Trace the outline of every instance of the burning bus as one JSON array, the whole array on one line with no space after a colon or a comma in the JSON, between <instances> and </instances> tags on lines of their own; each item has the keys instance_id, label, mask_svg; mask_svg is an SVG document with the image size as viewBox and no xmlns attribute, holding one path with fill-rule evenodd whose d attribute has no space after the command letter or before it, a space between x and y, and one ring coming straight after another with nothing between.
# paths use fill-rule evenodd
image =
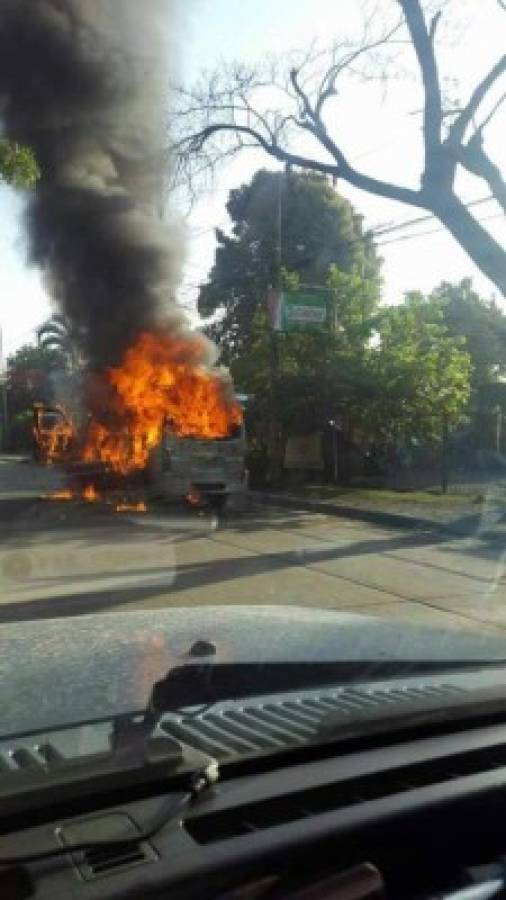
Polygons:
<instances>
[{"instance_id":1,"label":"burning bus","mask_svg":"<svg viewBox=\"0 0 506 900\"><path fill-rule=\"evenodd\" d=\"M33 453L35 460L43 464L49 464L66 458L71 451L75 437L75 429L62 407L57 405L53 407L47 406L42 403L35 403L32 410L33 414L32 432L33 440Z\"/></svg>"},{"instance_id":2,"label":"burning bus","mask_svg":"<svg viewBox=\"0 0 506 900\"><path fill-rule=\"evenodd\" d=\"M73 442L68 436L68 419L62 409L45 407L37 403L36 410L38 425L34 432L36 448L35 455L39 462L59 462L65 465L72 481L77 482L84 491L95 483L101 491L142 483L148 493L165 499L184 499L193 504L208 503L216 509L223 509L230 500L242 497L247 487L247 472L245 464L246 442L244 423L237 423L228 435L218 438L181 437L168 420L163 426L160 440L149 454L145 467L122 474L106 463L89 458L83 462L80 453L74 453L77 438L72 427Z\"/></svg>"},{"instance_id":3,"label":"burning bus","mask_svg":"<svg viewBox=\"0 0 506 900\"><path fill-rule=\"evenodd\" d=\"M246 441L242 406L234 394L229 376L225 371L200 364L198 357L188 359L188 344L182 350L171 334L146 332L127 350L120 366L108 368L101 376L88 378L83 393L85 414L77 424L59 407L49 408L37 407L38 428L33 433L41 441L39 455L64 463L71 477L81 490L92 485L100 491L142 484L147 493L166 498L186 498L191 502L203 501L221 509L230 498L243 493L247 485L245 462Z\"/></svg>"},{"instance_id":4,"label":"burning bus","mask_svg":"<svg viewBox=\"0 0 506 900\"><path fill-rule=\"evenodd\" d=\"M36 450L42 461L62 460L83 495L93 497L99 485L151 482L154 493L200 495L218 505L245 483L243 415L228 375L215 367L217 347L192 328L185 310L177 303L184 261L184 228L165 188L173 173L167 128L167 85L173 80L175 56L169 8L164 0L110 2L13 0L2 4L0 71L2 86L2 127L7 139L32 148L41 173L34 190L27 194L26 225L30 259L41 271L52 302L66 327L72 372L86 364L82 389L54 395L65 402L65 411L39 409L34 415ZM29 66L31 74L30 91L20 76ZM121 28L115 9L121 5Z\"/></svg>"},{"instance_id":5,"label":"burning bus","mask_svg":"<svg viewBox=\"0 0 506 900\"><path fill-rule=\"evenodd\" d=\"M187 501L197 504L203 500L218 509L223 509L230 499L241 497L247 486L247 473L245 465L246 440L243 421L234 425L229 435L212 439L178 435L169 421L164 426L161 440L150 456L147 472L149 482L160 495L166 497L184 497Z\"/></svg>"}]
</instances>

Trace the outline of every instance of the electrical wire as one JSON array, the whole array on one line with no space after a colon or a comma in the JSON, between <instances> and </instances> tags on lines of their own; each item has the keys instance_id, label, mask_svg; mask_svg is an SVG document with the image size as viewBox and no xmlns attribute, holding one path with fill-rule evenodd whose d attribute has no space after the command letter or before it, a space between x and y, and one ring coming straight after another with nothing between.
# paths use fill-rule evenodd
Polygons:
<instances>
[{"instance_id":1,"label":"electrical wire","mask_svg":"<svg viewBox=\"0 0 506 900\"><path fill-rule=\"evenodd\" d=\"M422 222L428 221L437 217L433 214L428 214L412 219L371 230L372 237L380 237ZM467 209L494 200L494 196L492 194L467 202L463 204ZM190 235L190 241L205 235L216 231L216 228L225 228L227 223L220 226L205 228Z\"/></svg>"},{"instance_id":2,"label":"electrical wire","mask_svg":"<svg viewBox=\"0 0 506 900\"><path fill-rule=\"evenodd\" d=\"M395 224L372 230L373 236L377 237L392 233L398 230L401 230L409 226L436 218L434 214L429 214ZM462 204L467 208L482 204L494 199L493 195L490 195Z\"/></svg>"},{"instance_id":3,"label":"electrical wire","mask_svg":"<svg viewBox=\"0 0 506 900\"><path fill-rule=\"evenodd\" d=\"M379 241L375 243L375 247L380 247L426 236L432 234L447 231L443 225L442 227L428 229L410 234L398 236L386 241ZM196 290L206 286L208 282L186 282L184 286L186 290ZM503 213L498 213L475 220L479 223L505 217ZM226 288L232 286L229 284L221 284L216 281L212 281L213 286ZM412 220L411 224L435 217L434 216L423 217L417 220ZM379 233L373 231L371 235L375 236Z\"/></svg>"},{"instance_id":4,"label":"electrical wire","mask_svg":"<svg viewBox=\"0 0 506 900\"><path fill-rule=\"evenodd\" d=\"M380 241L375 245L379 247L387 245L413 239L434 233L446 231L446 227L442 227L434 228L412 234L404 235L385 241ZM499 218L504 218L504 213L498 213L475 220L479 223Z\"/></svg>"},{"instance_id":5,"label":"electrical wire","mask_svg":"<svg viewBox=\"0 0 506 900\"><path fill-rule=\"evenodd\" d=\"M383 237L395 232L420 223L436 219L435 215L429 214L388 226L382 228L374 229L370 232L373 238ZM445 230L444 227L438 227L413 234L403 235L387 241L377 241L376 246L385 246L390 244L412 239ZM464 206L468 208L488 202L495 199L492 194L465 203ZM187 282L185 286L189 289L197 289L205 285L206 283ZM501 217L503 214L495 214L478 220L478 222L485 221ZM200 237L201 235L215 231L214 227L201 232L196 236ZM198 264L192 264L188 266L194 269L198 269Z\"/></svg>"},{"instance_id":6,"label":"electrical wire","mask_svg":"<svg viewBox=\"0 0 506 900\"><path fill-rule=\"evenodd\" d=\"M74 845L69 844L30 854L21 854L10 857L0 856L0 866L23 865L60 857L66 855L108 849L122 849L150 839L163 827L171 823L175 819L206 790L211 788L218 779L219 773L217 762L213 761L204 769L195 773L191 778L189 789L174 803L163 804L149 826L131 837L97 841L89 841ZM61 835L61 827L56 833Z\"/></svg>"}]
</instances>

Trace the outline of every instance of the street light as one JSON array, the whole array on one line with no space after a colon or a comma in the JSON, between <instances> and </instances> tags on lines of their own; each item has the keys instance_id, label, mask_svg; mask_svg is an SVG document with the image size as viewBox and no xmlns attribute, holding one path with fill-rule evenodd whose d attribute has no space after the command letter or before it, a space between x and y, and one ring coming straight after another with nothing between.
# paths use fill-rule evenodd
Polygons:
<instances>
[{"instance_id":1,"label":"street light","mask_svg":"<svg viewBox=\"0 0 506 900\"><path fill-rule=\"evenodd\" d=\"M330 419L328 423L332 431L332 441L333 481L338 484L339 472L339 464L338 441L338 432L340 428L338 421L334 419Z\"/></svg>"}]
</instances>

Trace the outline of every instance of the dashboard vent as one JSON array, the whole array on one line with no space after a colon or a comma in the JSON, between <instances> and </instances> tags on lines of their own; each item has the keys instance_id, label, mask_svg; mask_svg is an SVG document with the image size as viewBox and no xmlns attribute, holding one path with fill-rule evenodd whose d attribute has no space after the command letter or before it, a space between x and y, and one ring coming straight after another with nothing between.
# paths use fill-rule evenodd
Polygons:
<instances>
[{"instance_id":1,"label":"dashboard vent","mask_svg":"<svg viewBox=\"0 0 506 900\"><path fill-rule=\"evenodd\" d=\"M97 878L108 874L114 871L127 869L150 862L157 858L148 843L140 843L130 844L122 848L103 848L90 850L83 853L81 859L77 865L83 876L88 880Z\"/></svg>"},{"instance_id":2,"label":"dashboard vent","mask_svg":"<svg viewBox=\"0 0 506 900\"><path fill-rule=\"evenodd\" d=\"M11 775L17 772L47 771L51 767L63 761L63 757L56 747L49 743L31 745L25 744L21 746L17 746L0 752L0 779L5 775Z\"/></svg>"},{"instance_id":3,"label":"dashboard vent","mask_svg":"<svg viewBox=\"0 0 506 900\"><path fill-rule=\"evenodd\" d=\"M354 718L363 710L386 707L404 702L415 708L417 701L432 698L444 699L462 693L464 689L449 685L361 690L350 688L315 692L269 702L259 702L255 704L211 707L201 713L184 716L166 716L161 726L170 734L194 747L219 759L223 759L302 744L314 738L323 718L330 713L335 717L341 715L344 723Z\"/></svg>"},{"instance_id":4,"label":"dashboard vent","mask_svg":"<svg viewBox=\"0 0 506 900\"><path fill-rule=\"evenodd\" d=\"M103 815L67 823L58 831L58 838L72 856L74 865L85 880L92 880L110 873L155 861L159 858L151 844L141 838L138 827L131 817L122 813L107 813ZM90 846L87 850L76 852L71 848L90 844L97 841L103 842L104 846ZM124 843L117 843L120 839Z\"/></svg>"},{"instance_id":5,"label":"dashboard vent","mask_svg":"<svg viewBox=\"0 0 506 900\"><path fill-rule=\"evenodd\" d=\"M370 774L308 790L253 803L214 813L188 819L184 827L199 844L207 844L243 835L329 812L388 797L415 789L448 781L465 776L500 768L506 766L506 746L497 746L428 762Z\"/></svg>"}]
</instances>

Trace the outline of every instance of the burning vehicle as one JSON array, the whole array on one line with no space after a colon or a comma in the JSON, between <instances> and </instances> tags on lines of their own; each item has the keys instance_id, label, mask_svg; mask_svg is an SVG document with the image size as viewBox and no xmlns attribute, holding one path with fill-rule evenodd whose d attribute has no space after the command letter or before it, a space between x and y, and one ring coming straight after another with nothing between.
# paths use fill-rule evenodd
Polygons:
<instances>
[{"instance_id":1,"label":"burning vehicle","mask_svg":"<svg viewBox=\"0 0 506 900\"><path fill-rule=\"evenodd\" d=\"M98 491L141 485L149 493L165 498L185 498L191 503L208 502L215 507L223 507L231 496L241 494L246 487L245 452L246 444L242 410L233 393L231 382L224 371L202 365L197 359L188 359L187 344L181 345L172 334L144 332L126 353L120 366L108 368L102 376L90 376L84 389L86 414L77 425L61 406L45 407L38 403L34 409L36 457L42 461L64 463L71 479L85 499L95 498Z\"/></svg>"},{"instance_id":2,"label":"burning vehicle","mask_svg":"<svg viewBox=\"0 0 506 900\"><path fill-rule=\"evenodd\" d=\"M62 461L82 495L128 485L147 485L156 494L207 498L218 506L245 484L243 416L227 374L216 366L217 348L193 329L177 300L184 261L184 228L161 190L172 170L167 138L167 90L177 58L170 27L172 4L166 0L149 0L139 25L139 3L129 0L121 3L121 29L118 25L117 4L69 0L6 0L2 5L0 28L0 83L2 94L2 126L8 139L32 147L41 175L28 199L25 214L29 263L38 267L55 308L70 325L80 359L87 367L81 391L74 391L64 409L39 407L34 413L35 454L43 461ZM30 67L30 90L26 90L26 67Z\"/></svg>"},{"instance_id":3,"label":"burning vehicle","mask_svg":"<svg viewBox=\"0 0 506 900\"><path fill-rule=\"evenodd\" d=\"M35 460L44 464L49 464L64 458L71 452L75 436L75 430L72 423L61 406L50 407L37 402L33 407L33 423L32 427L33 445L33 452Z\"/></svg>"},{"instance_id":4,"label":"burning vehicle","mask_svg":"<svg viewBox=\"0 0 506 900\"><path fill-rule=\"evenodd\" d=\"M239 422L227 436L213 439L194 437L180 437L169 422L167 422L163 430L162 439L151 455L149 466L149 479L159 493L166 497L175 496L184 496L188 503L197 504L204 500L217 509L223 509L230 499L241 497L247 486L247 471L245 465L246 442L244 424Z\"/></svg>"}]
</instances>

